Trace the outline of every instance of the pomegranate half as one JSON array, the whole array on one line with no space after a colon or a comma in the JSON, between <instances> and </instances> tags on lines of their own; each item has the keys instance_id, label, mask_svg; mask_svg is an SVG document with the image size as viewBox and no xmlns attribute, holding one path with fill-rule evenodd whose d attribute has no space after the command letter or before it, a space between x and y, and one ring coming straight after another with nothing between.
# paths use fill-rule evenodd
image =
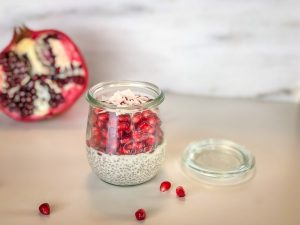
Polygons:
<instances>
[{"instance_id":1,"label":"pomegranate half","mask_svg":"<svg viewBox=\"0 0 300 225\"><path fill-rule=\"evenodd\" d=\"M65 34L56 30L46 30L34 31L22 26L15 29L13 37L10 43L0 54L0 109L6 114L12 118L22 121L35 121L49 118L65 111L80 97L87 87L88 79L88 70L83 58L79 50L72 40Z\"/></svg>"}]
</instances>

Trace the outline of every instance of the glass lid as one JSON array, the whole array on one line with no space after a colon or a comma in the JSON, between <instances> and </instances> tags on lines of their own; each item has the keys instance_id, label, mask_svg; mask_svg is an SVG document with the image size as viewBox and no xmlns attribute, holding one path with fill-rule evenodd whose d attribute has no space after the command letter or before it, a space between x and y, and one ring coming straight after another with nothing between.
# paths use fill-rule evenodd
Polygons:
<instances>
[{"instance_id":1,"label":"glass lid","mask_svg":"<svg viewBox=\"0 0 300 225\"><path fill-rule=\"evenodd\" d=\"M240 183L244 181L249 179L253 174L255 164L255 160L250 151L244 147L238 144L228 140L218 139L209 139L196 142L194 142L188 145L183 155L182 161L185 171L193 175L202 180L210 183L223 184L231 184Z\"/></svg>"}]
</instances>

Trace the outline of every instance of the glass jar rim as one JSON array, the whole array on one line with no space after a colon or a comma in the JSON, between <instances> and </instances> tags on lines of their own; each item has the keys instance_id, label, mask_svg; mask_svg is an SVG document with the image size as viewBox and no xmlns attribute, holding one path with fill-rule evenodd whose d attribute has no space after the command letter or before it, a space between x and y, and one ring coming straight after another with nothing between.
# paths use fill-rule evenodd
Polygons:
<instances>
[{"instance_id":1,"label":"glass jar rim","mask_svg":"<svg viewBox=\"0 0 300 225\"><path fill-rule=\"evenodd\" d=\"M86 99L92 106L97 107L113 110L134 110L146 108L150 108L155 107L161 104L164 100L165 96L163 91L157 86L149 82L139 81L122 80L120 81L116 81L102 82L98 83L90 88L89 89L86 95ZM138 105L128 106L116 106L110 103L104 102L97 99L96 99L94 95L96 91L106 88L111 87L128 87L130 86L140 88L145 88L152 91L153 92L157 95L155 98L148 102L143 103Z\"/></svg>"}]
</instances>

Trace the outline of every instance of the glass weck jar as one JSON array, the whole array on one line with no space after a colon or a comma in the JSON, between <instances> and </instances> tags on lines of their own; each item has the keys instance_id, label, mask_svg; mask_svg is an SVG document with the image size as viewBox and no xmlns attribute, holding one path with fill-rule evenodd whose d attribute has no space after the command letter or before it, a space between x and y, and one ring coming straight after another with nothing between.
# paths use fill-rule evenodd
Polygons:
<instances>
[{"instance_id":1,"label":"glass weck jar","mask_svg":"<svg viewBox=\"0 0 300 225\"><path fill-rule=\"evenodd\" d=\"M159 114L159 105L164 101L164 93L156 86L150 83L134 81L117 81L115 82L106 82L100 83L90 88L87 94L87 101L90 103L86 137L86 147L89 164L98 177L104 181L116 185L136 185L147 181L154 177L158 172L165 158L165 147L164 134L161 127L162 123Z\"/></svg>"}]
</instances>

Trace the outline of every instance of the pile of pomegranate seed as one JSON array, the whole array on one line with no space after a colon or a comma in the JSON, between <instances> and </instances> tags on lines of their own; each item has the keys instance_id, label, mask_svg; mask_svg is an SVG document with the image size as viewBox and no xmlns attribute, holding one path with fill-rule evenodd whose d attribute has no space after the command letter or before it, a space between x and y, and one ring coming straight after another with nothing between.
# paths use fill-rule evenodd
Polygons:
<instances>
[{"instance_id":1,"label":"pile of pomegranate seed","mask_svg":"<svg viewBox=\"0 0 300 225\"><path fill-rule=\"evenodd\" d=\"M102 153L122 155L130 155L154 151L156 147L162 143L163 139L163 132L161 128L161 122L155 111L147 110L141 112L137 112L131 115L129 114L124 114L118 115L113 112L105 112L98 109L93 109L90 116L89 125L91 128L91 136L87 143L88 146L97 150L100 154Z\"/></svg>"},{"instance_id":2,"label":"pile of pomegranate seed","mask_svg":"<svg viewBox=\"0 0 300 225\"><path fill-rule=\"evenodd\" d=\"M50 213L50 207L48 203L44 203L40 205L39 208L40 213L44 215L49 215Z\"/></svg>"}]
</instances>

